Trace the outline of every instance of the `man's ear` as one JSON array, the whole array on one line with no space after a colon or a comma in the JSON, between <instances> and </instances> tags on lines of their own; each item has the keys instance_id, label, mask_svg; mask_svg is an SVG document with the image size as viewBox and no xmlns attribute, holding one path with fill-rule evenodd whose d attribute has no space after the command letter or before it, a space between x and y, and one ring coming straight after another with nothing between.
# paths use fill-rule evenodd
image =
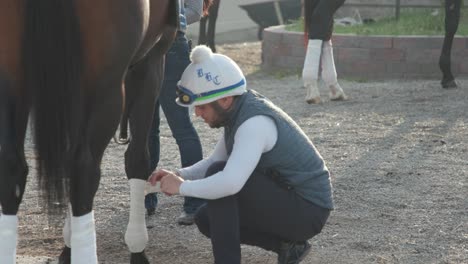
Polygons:
<instances>
[{"instance_id":1,"label":"man's ear","mask_svg":"<svg viewBox=\"0 0 468 264\"><path fill-rule=\"evenodd\" d=\"M225 110L230 108L233 102L233 98L234 98L233 96L230 96L226 97L219 99L219 105Z\"/></svg>"}]
</instances>

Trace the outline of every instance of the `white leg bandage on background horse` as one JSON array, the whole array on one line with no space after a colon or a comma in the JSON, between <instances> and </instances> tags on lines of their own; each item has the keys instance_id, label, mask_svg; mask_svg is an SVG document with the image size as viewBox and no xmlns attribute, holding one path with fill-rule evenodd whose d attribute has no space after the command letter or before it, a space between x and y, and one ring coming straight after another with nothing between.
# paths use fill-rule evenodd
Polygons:
<instances>
[{"instance_id":1,"label":"white leg bandage on background horse","mask_svg":"<svg viewBox=\"0 0 468 264\"><path fill-rule=\"evenodd\" d=\"M71 211L71 207L70 203L68 208L67 215L64 225L62 232L62 233L64 240L65 245L69 248L71 248L71 215L72 215Z\"/></svg>"},{"instance_id":2,"label":"white leg bandage on background horse","mask_svg":"<svg viewBox=\"0 0 468 264\"><path fill-rule=\"evenodd\" d=\"M71 220L71 263L76 264L97 264L96 240L94 214L95 213L91 212L87 214L79 217L72 217Z\"/></svg>"},{"instance_id":3,"label":"white leg bandage on background horse","mask_svg":"<svg viewBox=\"0 0 468 264\"><path fill-rule=\"evenodd\" d=\"M12 264L16 263L16 249L18 237L17 235L18 223L18 219L16 215L0 215L0 264Z\"/></svg>"},{"instance_id":4,"label":"white leg bandage on background horse","mask_svg":"<svg viewBox=\"0 0 468 264\"><path fill-rule=\"evenodd\" d=\"M310 39L308 43L306 55L303 68L302 75L303 80L306 91L306 101L309 103L320 103L320 96L318 86L318 81L320 61L321 54L322 48L322 40Z\"/></svg>"},{"instance_id":5,"label":"white leg bandage on background horse","mask_svg":"<svg viewBox=\"0 0 468 264\"><path fill-rule=\"evenodd\" d=\"M334 61L333 52L333 48L331 40L324 42L322 50L322 71L321 75L323 80L326 85L330 90L330 100L345 100L345 95L337 80L337 74Z\"/></svg>"},{"instance_id":6,"label":"white leg bandage on background horse","mask_svg":"<svg viewBox=\"0 0 468 264\"><path fill-rule=\"evenodd\" d=\"M139 179L129 179L130 189L130 212L129 221L125 235L125 241L131 253L137 253L141 252L145 249L148 239L148 235L146 227L145 214L144 197L144 193L146 181Z\"/></svg>"}]
</instances>

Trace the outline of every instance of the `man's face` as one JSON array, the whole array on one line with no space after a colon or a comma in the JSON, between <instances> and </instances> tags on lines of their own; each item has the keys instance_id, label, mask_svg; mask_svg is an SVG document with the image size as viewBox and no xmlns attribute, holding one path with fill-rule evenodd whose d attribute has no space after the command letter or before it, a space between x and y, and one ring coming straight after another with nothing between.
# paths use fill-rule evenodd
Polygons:
<instances>
[{"instance_id":1,"label":"man's face","mask_svg":"<svg viewBox=\"0 0 468 264\"><path fill-rule=\"evenodd\" d=\"M217 102L219 101L214 101L214 102L202 105L195 106L195 114L203 119L205 123L206 123L212 128L219 128L225 125L226 120L227 122L228 115L227 110L223 109L223 107Z\"/></svg>"}]
</instances>

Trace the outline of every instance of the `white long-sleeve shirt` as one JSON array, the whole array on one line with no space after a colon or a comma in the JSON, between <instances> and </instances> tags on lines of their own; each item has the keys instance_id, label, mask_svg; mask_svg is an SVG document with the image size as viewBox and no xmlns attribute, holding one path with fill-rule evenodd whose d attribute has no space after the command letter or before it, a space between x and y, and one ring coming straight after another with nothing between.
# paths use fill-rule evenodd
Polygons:
<instances>
[{"instance_id":1,"label":"white long-sleeve shirt","mask_svg":"<svg viewBox=\"0 0 468 264\"><path fill-rule=\"evenodd\" d=\"M276 125L272 118L262 115L258 115L250 118L240 125L235 135L234 140L233 149L230 156L228 156L224 136L222 136L216 145L214 150L210 156L191 166L179 170L180 174L185 180L180 187L180 195L209 199L216 199L235 194L241 190L256 167L263 153L270 151L275 145L277 140L278 134ZM227 161L225 169L209 177L204 178L207 170L210 165L218 161Z\"/></svg>"}]
</instances>

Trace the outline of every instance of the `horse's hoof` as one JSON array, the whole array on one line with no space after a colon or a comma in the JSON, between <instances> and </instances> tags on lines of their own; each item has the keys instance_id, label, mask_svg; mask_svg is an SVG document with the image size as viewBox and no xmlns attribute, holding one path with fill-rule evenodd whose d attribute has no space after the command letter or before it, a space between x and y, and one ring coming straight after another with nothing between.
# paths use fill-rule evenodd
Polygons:
<instances>
[{"instance_id":1,"label":"horse's hoof","mask_svg":"<svg viewBox=\"0 0 468 264\"><path fill-rule=\"evenodd\" d=\"M143 250L142 252L138 253L131 253L131 259L130 263L133 264L149 264L148 258L147 257Z\"/></svg>"},{"instance_id":2,"label":"horse's hoof","mask_svg":"<svg viewBox=\"0 0 468 264\"><path fill-rule=\"evenodd\" d=\"M451 80L449 81L443 81L441 82L442 88L447 89L453 89L458 87L456 82L455 80Z\"/></svg>"},{"instance_id":3,"label":"horse's hoof","mask_svg":"<svg viewBox=\"0 0 468 264\"><path fill-rule=\"evenodd\" d=\"M130 137L121 136L115 135L114 138L114 142L119 145L127 145L130 141L131 140Z\"/></svg>"},{"instance_id":4,"label":"horse's hoof","mask_svg":"<svg viewBox=\"0 0 468 264\"><path fill-rule=\"evenodd\" d=\"M332 101L344 101L348 99L348 97L343 93L342 93L337 96L331 96L330 99Z\"/></svg>"},{"instance_id":5,"label":"horse's hoof","mask_svg":"<svg viewBox=\"0 0 468 264\"><path fill-rule=\"evenodd\" d=\"M58 264L71 264L71 249L69 247L65 246L62 251L58 259Z\"/></svg>"},{"instance_id":6,"label":"horse's hoof","mask_svg":"<svg viewBox=\"0 0 468 264\"><path fill-rule=\"evenodd\" d=\"M321 103L321 101L320 97L316 97L312 98L306 99L306 102L309 104L317 104Z\"/></svg>"}]
</instances>

